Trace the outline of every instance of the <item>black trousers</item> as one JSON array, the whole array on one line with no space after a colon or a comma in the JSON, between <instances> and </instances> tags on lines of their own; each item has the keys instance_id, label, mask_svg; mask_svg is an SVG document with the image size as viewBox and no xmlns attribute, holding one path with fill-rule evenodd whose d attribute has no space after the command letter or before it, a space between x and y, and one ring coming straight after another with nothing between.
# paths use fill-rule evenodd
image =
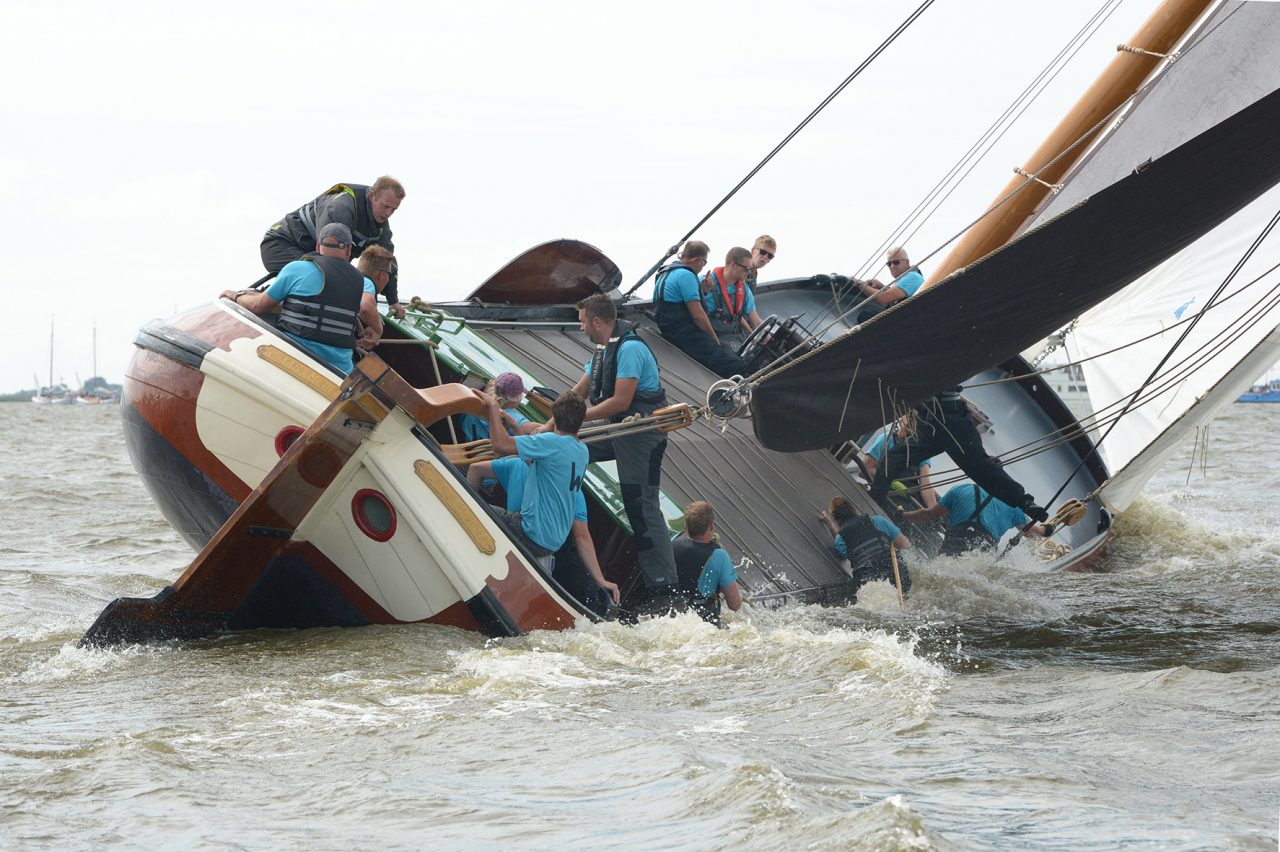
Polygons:
<instances>
[{"instance_id":1,"label":"black trousers","mask_svg":"<svg viewBox=\"0 0 1280 852\"><path fill-rule=\"evenodd\" d=\"M261 258L265 269L269 274L276 275L286 264L300 259L305 255L314 251L314 247L303 249L289 239L268 235L262 241L260 247Z\"/></svg>"},{"instance_id":2,"label":"black trousers","mask_svg":"<svg viewBox=\"0 0 1280 852\"><path fill-rule=\"evenodd\" d=\"M661 510L660 495L661 466L667 444L667 435L656 432L646 432L588 444L590 462L616 460L622 499L638 550L638 562L648 587L652 589L675 585L678 581L669 527Z\"/></svg>"},{"instance_id":3,"label":"black trousers","mask_svg":"<svg viewBox=\"0 0 1280 852\"><path fill-rule=\"evenodd\" d=\"M748 376L748 364L736 354L736 347L730 348L722 343L718 343L694 324L691 318L685 317L678 319L665 314L658 325L663 336L691 357L721 377L726 378L736 375ZM680 306L664 309L673 313L678 310L688 310Z\"/></svg>"},{"instance_id":4,"label":"black trousers","mask_svg":"<svg viewBox=\"0 0 1280 852\"><path fill-rule=\"evenodd\" d=\"M935 397L917 407L919 418L916 434L889 449L877 471L871 494L876 500L882 500L887 493L890 481L914 473L914 466L921 460L945 452L972 481L993 496L1011 506L1021 508L1027 495L1023 486L1007 474L1001 466L986 453L979 434L969 417L967 407L962 400L942 401Z\"/></svg>"}]
</instances>

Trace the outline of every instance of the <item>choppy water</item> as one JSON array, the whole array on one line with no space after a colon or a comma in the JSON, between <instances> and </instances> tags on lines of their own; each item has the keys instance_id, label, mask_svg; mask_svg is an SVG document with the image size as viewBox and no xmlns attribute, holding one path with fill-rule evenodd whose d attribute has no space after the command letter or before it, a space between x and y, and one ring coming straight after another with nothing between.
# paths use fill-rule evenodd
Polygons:
<instances>
[{"instance_id":1,"label":"choppy water","mask_svg":"<svg viewBox=\"0 0 1280 852\"><path fill-rule=\"evenodd\" d=\"M1049 574L975 558L918 567L909 614L900 615L889 587L873 590L857 608L752 611L719 632L690 617L627 628L607 624L498 642L442 627L252 633L186 646L83 650L74 643L111 597L152 593L176 577L192 557L151 504L125 457L117 411L105 408L47 409L13 403L0 412L0 848L97 847L298 849L544 847L965 849L1138 847L1275 849L1280 808L1280 511L1277 505L1279 406L1234 406L1212 428L1209 478L1170 467L1149 487L1147 498L1123 517L1103 574Z\"/></svg>"}]
</instances>

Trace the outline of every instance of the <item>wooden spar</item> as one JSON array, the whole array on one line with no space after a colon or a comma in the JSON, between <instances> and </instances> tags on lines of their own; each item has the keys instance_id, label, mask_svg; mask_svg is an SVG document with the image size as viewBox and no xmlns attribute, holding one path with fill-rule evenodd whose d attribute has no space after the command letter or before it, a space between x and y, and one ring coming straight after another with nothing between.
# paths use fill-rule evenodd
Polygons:
<instances>
[{"instance_id":1,"label":"wooden spar","mask_svg":"<svg viewBox=\"0 0 1280 852\"><path fill-rule=\"evenodd\" d=\"M1087 133L1096 124L1133 94L1162 60L1152 56L1120 52L1070 112L1026 163L1025 171L1034 174ZM963 236L941 264L934 269L924 286L928 287L995 250L1011 239L1034 214L1051 189L1043 184L1032 182L995 212L978 223ZM1129 45L1161 54L1169 53L1190 29L1213 0L1166 0L1129 41ZM1096 131L1085 142L1038 176L1047 184L1057 183L1086 151ZM1024 176L1013 178L992 203L991 207L1026 181Z\"/></svg>"}]
</instances>

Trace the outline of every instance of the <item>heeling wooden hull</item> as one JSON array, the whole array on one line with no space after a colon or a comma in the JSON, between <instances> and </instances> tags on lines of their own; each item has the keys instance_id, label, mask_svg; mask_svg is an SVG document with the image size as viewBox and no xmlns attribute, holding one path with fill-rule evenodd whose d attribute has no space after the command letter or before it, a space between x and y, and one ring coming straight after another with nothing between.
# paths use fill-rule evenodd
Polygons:
<instances>
[{"instance_id":1,"label":"heeling wooden hull","mask_svg":"<svg viewBox=\"0 0 1280 852\"><path fill-rule=\"evenodd\" d=\"M177 318L182 325L148 326L130 369L125 423L131 455L166 516L203 551L175 584L152 600L121 599L108 607L85 639L91 643L191 637L227 629L437 622L499 636L573 625L583 612L545 581L400 406L421 406L421 397L388 369L376 394L398 387L398 399L379 398L357 411L338 398L337 378L277 336L227 307L217 305ZM355 518L355 495L372 489L386 496L400 521L389 541L374 540ZM280 459L277 436L300 421L309 428ZM492 542L487 552L477 549L476 539ZM380 425L368 434L370 411Z\"/></svg>"}]
</instances>

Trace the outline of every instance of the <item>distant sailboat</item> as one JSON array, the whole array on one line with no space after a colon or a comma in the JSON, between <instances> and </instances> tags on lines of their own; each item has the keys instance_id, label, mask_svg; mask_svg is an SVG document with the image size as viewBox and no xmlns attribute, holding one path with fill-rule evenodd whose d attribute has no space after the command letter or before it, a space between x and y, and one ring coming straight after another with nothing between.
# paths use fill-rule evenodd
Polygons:
<instances>
[{"instance_id":1,"label":"distant sailboat","mask_svg":"<svg viewBox=\"0 0 1280 852\"><path fill-rule=\"evenodd\" d=\"M63 383L54 384L53 379L54 339L54 324L51 318L49 368L49 382L47 386L40 387L32 398L32 403L39 404L65 405L74 403L76 398Z\"/></svg>"},{"instance_id":2,"label":"distant sailboat","mask_svg":"<svg viewBox=\"0 0 1280 852\"><path fill-rule=\"evenodd\" d=\"M97 373L96 354L96 323L93 328L93 375L83 385L76 399L76 403L85 404L118 403L120 399L120 387L110 384Z\"/></svg>"}]
</instances>

